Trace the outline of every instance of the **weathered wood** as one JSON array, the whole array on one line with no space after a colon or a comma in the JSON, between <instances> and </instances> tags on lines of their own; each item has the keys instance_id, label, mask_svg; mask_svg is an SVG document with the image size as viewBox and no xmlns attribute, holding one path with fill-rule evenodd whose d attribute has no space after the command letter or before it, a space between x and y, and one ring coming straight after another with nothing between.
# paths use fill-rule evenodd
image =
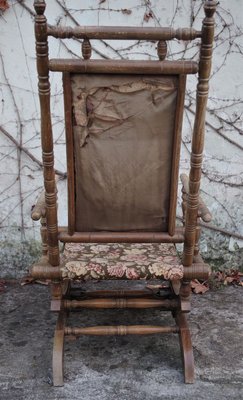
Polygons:
<instances>
[{"instance_id":1,"label":"weathered wood","mask_svg":"<svg viewBox=\"0 0 243 400\"><path fill-rule=\"evenodd\" d=\"M194 361L192 345L190 332L185 314L181 312L177 312L175 315L175 319L179 329L180 345L182 355L184 370L184 377L185 383L190 384L194 383Z\"/></svg>"},{"instance_id":2,"label":"weathered wood","mask_svg":"<svg viewBox=\"0 0 243 400\"><path fill-rule=\"evenodd\" d=\"M159 242L168 243L182 243L184 240L184 228L180 227L175 229L175 234L172 236L165 232L76 232L72 235L68 235L67 231L61 230L59 233L59 239L61 242L90 243L104 243L108 242L113 243L161 243Z\"/></svg>"},{"instance_id":3,"label":"weathered wood","mask_svg":"<svg viewBox=\"0 0 243 400\"><path fill-rule=\"evenodd\" d=\"M46 257L48 254L48 235L46 219L46 212L45 195L45 191L42 191L38 198L36 203L31 213L31 218L35 221L40 220L40 224L41 224L40 230L42 245L42 256Z\"/></svg>"},{"instance_id":4,"label":"weathered wood","mask_svg":"<svg viewBox=\"0 0 243 400\"><path fill-rule=\"evenodd\" d=\"M199 224L200 222L200 218L197 218L196 234L195 237L194 254L193 261L195 261L195 256L196 258L199 254L199 245L201 232L201 228Z\"/></svg>"},{"instance_id":5,"label":"weathered wood","mask_svg":"<svg viewBox=\"0 0 243 400\"><path fill-rule=\"evenodd\" d=\"M63 371L64 367L63 363L64 361L64 334L66 315L64 311L60 311L57 322L55 331L53 349L53 385L56 386L63 386Z\"/></svg>"},{"instance_id":6,"label":"weathered wood","mask_svg":"<svg viewBox=\"0 0 243 400\"><path fill-rule=\"evenodd\" d=\"M144 308L158 308L168 310L179 308L179 299L139 299L137 298L129 299L125 298L114 298L112 299L102 298L83 300L63 300L63 307L66 309L93 308L97 309L102 308L106 309L115 308L121 309L126 308L133 308L137 309Z\"/></svg>"},{"instance_id":7,"label":"weathered wood","mask_svg":"<svg viewBox=\"0 0 243 400\"><path fill-rule=\"evenodd\" d=\"M152 289L134 290L130 289L130 290L93 290L95 291L89 290L85 290L78 288L72 288L70 292L70 299L76 298L76 297L85 299L94 297L97 298L101 297L104 298L110 298L110 297L114 298L127 297L125 298L136 297L149 298L151 297L158 296L158 295L162 297L162 295L157 293L162 290L168 290L170 286L166 285L168 286L162 287L159 289Z\"/></svg>"},{"instance_id":8,"label":"weathered wood","mask_svg":"<svg viewBox=\"0 0 243 400\"><path fill-rule=\"evenodd\" d=\"M50 264L48 265L44 264L34 264L31 270L31 276L36 279L62 279L61 269L59 266L53 267ZM205 280L209 277L211 272L210 268L207 264L199 262L200 263L195 263L193 264L189 267L184 268L183 275L184 279L190 280L193 279L201 279Z\"/></svg>"},{"instance_id":9,"label":"weathered wood","mask_svg":"<svg viewBox=\"0 0 243 400\"><path fill-rule=\"evenodd\" d=\"M39 85L38 83L41 114L41 136L42 150L43 168L45 192L46 216L48 239L48 256L51 265L55 266L59 264L59 253L57 231L57 217L56 188L54 166L53 141L51 120L50 99L50 88L48 64L48 53L47 30L47 22L44 15L45 7L45 2L40 0L35 0L34 5L36 11L35 22L36 50L37 58L37 66Z\"/></svg>"},{"instance_id":10,"label":"weathered wood","mask_svg":"<svg viewBox=\"0 0 243 400\"><path fill-rule=\"evenodd\" d=\"M190 334L185 315L190 309L190 279L208 279L210 272L209 266L203 263L198 247L200 232L197 222L199 216L205 221L211 219L211 215L199 196L199 191L204 134L204 127L209 77L210 73L214 27L214 14L217 2L213 0L205 2L205 18L203 22L202 32L193 29L109 27L49 27L44 16L45 0L34 0L36 14L35 21L37 64L39 79L39 92L41 111L41 130L43 157L45 194L35 207L32 213L33 220L41 219L43 247L41 261L32 267L31 275L35 278L52 280L52 310L60 311L55 332L53 354L53 386L63 386L63 351L65 335L112 335L170 333L179 333L186 383L192 383L194 379L194 364ZM170 197L168 232L75 232L75 192L72 114L72 98L70 80L70 73L91 74L122 74L179 75L179 88L175 118ZM105 243L109 242L118 243L184 243L183 263L184 267L183 280L170 282L162 296L160 288L157 292L145 290L88 291L77 297L70 287L70 280L63 281L58 246L58 239L64 242ZM49 70L63 72L64 100L66 128L68 182L68 228L57 228L57 206L51 121ZM121 326L65 327L66 310L89 308L152 308L154 307L172 311L177 326L167 327L144 325ZM186 74L196 74L199 70L195 124L193 132L190 179L183 178L183 216L185 227L175 227L179 159ZM157 42L158 61L100 60L91 60L91 39L153 40ZM60 38L82 38L82 55L84 60L48 60L48 36ZM201 38L200 64L190 61L165 61L167 53L167 40L177 39L182 40L191 40Z\"/></svg>"},{"instance_id":11,"label":"weathered wood","mask_svg":"<svg viewBox=\"0 0 243 400\"><path fill-rule=\"evenodd\" d=\"M191 302L190 304L191 294L191 289L190 280L187 280L184 276L184 280L182 282L180 289L180 293L181 311L186 312L190 312L191 308ZM187 270L187 268L184 269ZM190 268L189 266L188 268Z\"/></svg>"},{"instance_id":12,"label":"weathered wood","mask_svg":"<svg viewBox=\"0 0 243 400\"><path fill-rule=\"evenodd\" d=\"M92 50L90 42L87 38L85 38L82 43L82 55L84 60L87 60L91 58Z\"/></svg>"},{"instance_id":13,"label":"weathered wood","mask_svg":"<svg viewBox=\"0 0 243 400\"><path fill-rule=\"evenodd\" d=\"M51 71L75 73L104 74L154 74L152 75L163 74L169 75L178 74L196 74L198 71L198 63L193 61L152 61L148 60L144 61L136 60L90 60L68 59L50 59L49 64L49 68Z\"/></svg>"},{"instance_id":14,"label":"weathered wood","mask_svg":"<svg viewBox=\"0 0 243 400\"><path fill-rule=\"evenodd\" d=\"M45 191L42 191L39 196L35 205L31 213L31 216L32 220L37 221L41 219L41 217L45 217L46 213L45 195Z\"/></svg>"},{"instance_id":15,"label":"weathered wood","mask_svg":"<svg viewBox=\"0 0 243 400\"><path fill-rule=\"evenodd\" d=\"M73 28L64 26L50 26L49 24L47 34L56 38L63 38L93 39L126 40L170 40L174 39L183 40L192 40L201 37L202 33L192 28L181 28L177 29L169 28L136 27L116 26L78 26Z\"/></svg>"},{"instance_id":16,"label":"weathered wood","mask_svg":"<svg viewBox=\"0 0 243 400\"><path fill-rule=\"evenodd\" d=\"M82 327L65 327L65 335L72 335L76 336L83 335L93 335L100 336L117 335L121 336L126 335L146 335L150 334L173 333L178 333L179 331L178 327L163 326L141 325L133 325L127 326L121 325L119 326L104 326Z\"/></svg>"},{"instance_id":17,"label":"weathered wood","mask_svg":"<svg viewBox=\"0 0 243 400\"><path fill-rule=\"evenodd\" d=\"M189 191L187 205L185 229L185 239L183 255L183 263L185 266L189 266L193 263L194 248L196 236L197 217L198 213L201 170L204 142L205 121L206 107L208 95L210 71L211 71L212 55L214 32L214 20L213 16L215 12L217 2L212 0L213 1L206 1L204 5L205 15L205 19L203 20L202 35L202 42L200 54L199 70L199 74L197 90L196 106L196 110L192 142L191 165L189 180Z\"/></svg>"},{"instance_id":18,"label":"weathered wood","mask_svg":"<svg viewBox=\"0 0 243 400\"><path fill-rule=\"evenodd\" d=\"M31 276L35 279L49 279L54 280L63 278L62 277L61 270L59 266L54 266L54 267L50 264L45 262L41 263L42 260L40 260L38 264L35 264L31 267L30 272Z\"/></svg>"},{"instance_id":19,"label":"weathered wood","mask_svg":"<svg viewBox=\"0 0 243 400\"><path fill-rule=\"evenodd\" d=\"M65 121L66 145L67 169L68 198L68 231L69 235L73 235L75 228L75 188L74 165L74 140L73 136L72 115L72 95L70 77L70 73L64 73L63 76L64 105Z\"/></svg>"},{"instance_id":20,"label":"weathered wood","mask_svg":"<svg viewBox=\"0 0 243 400\"><path fill-rule=\"evenodd\" d=\"M162 61L166 58L167 52L167 45L166 41L162 40L161 39L158 43L157 48L157 53L160 61Z\"/></svg>"},{"instance_id":21,"label":"weathered wood","mask_svg":"<svg viewBox=\"0 0 243 400\"><path fill-rule=\"evenodd\" d=\"M183 185L182 186L181 190L182 198L182 205L181 203L182 209L182 220L184 227L185 225L186 214L187 204L187 196L188 196Z\"/></svg>"},{"instance_id":22,"label":"weathered wood","mask_svg":"<svg viewBox=\"0 0 243 400\"><path fill-rule=\"evenodd\" d=\"M183 116L184 107L185 91L186 79L186 75L180 75L179 80L179 86L178 91L176 111L174 133L173 148L171 172L170 200L169 213L168 232L172 237L175 233L176 218L177 198L178 179L179 169L180 154L181 144L181 135Z\"/></svg>"},{"instance_id":23,"label":"weathered wood","mask_svg":"<svg viewBox=\"0 0 243 400\"><path fill-rule=\"evenodd\" d=\"M42 249L42 256L47 257L48 257L48 234L46 221L46 217L41 217L40 224L41 222L40 235L41 233Z\"/></svg>"},{"instance_id":24,"label":"weathered wood","mask_svg":"<svg viewBox=\"0 0 243 400\"><path fill-rule=\"evenodd\" d=\"M202 198L199 195L198 204L198 217L200 217L203 221L207 223L211 221L212 219L212 215ZM190 194L189 193L189 179L187 175L185 174L181 174L180 177L183 187L183 189L186 195Z\"/></svg>"}]
</instances>

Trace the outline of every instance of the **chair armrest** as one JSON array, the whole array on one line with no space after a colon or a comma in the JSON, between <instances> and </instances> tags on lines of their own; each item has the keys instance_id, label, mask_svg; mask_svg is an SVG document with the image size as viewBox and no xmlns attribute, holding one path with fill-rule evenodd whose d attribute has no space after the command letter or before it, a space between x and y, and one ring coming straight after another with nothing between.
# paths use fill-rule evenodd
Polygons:
<instances>
[{"instance_id":1,"label":"chair armrest","mask_svg":"<svg viewBox=\"0 0 243 400\"><path fill-rule=\"evenodd\" d=\"M45 191L43 190L40 194L35 205L32 210L31 214L31 218L36 221L39 220L43 217L45 217L46 212L45 195Z\"/></svg>"},{"instance_id":2,"label":"chair armrest","mask_svg":"<svg viewBox=\"0 0 243 400\"><path fill-rule=\"evenodd\" d=\"M211 221L212 219L212 215L201 197L199 195L199 200L198 217L200 217L203 221L207 223ZM181 174L180 177L183 187L184 190L187 195L189 194L189 179L187 175L185 174Z\"/></svg>"}]
</instances>

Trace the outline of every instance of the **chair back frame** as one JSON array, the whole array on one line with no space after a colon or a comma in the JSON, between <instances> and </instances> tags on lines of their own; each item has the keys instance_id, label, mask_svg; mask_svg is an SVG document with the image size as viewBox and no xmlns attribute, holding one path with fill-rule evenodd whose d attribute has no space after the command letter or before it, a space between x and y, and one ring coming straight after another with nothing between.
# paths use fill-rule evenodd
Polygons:
<instances>
[{"instance_id":1,"label":"chair back frame","mask_svg":"<svg viewBox=\"0 0 243 400\"><path fill-rule=\"evenodd\" d=\"M201 31L185 28L181 29L163 28L95 27L57 27L49 26L44 14L46 5L44 0L34 0L34 6L36 11L35 22L37 65L39 84L39 93L41 113L41 134L43 167L46 209L46 217L48 241L48 256L50 265L58 266L60 262L59 248L58 244L59 240L77 242L147 242L184 242L183 263L184 267L190 267L193 262L194 250L197 232L197 224L201 170L204 141L205 117L211 67L214 32L214 16L217 2L213 0L205 1L204 6L205 15ZM73 176L74 167L73 160L73 147L71 131L71 97L69 73L148 74L176 74L180 76L180 87L177 108L175 127L176 140L173 156L173 164L170 207L168 232L75 232L75 224L73 210L75 188ZM57 213L57 197L54 166L53 140L50 104L50 90L49 71L58 71L63 72L67 148L68 172L68 196L69 202L68 227L66 231L58 230ZM177 195L179 156L180 156L180 137L184 100L185 78L186 74L198 73L196 104L196 111L192 141L191 162L185 222L185 228L175 227L175 218ZM91 52L90 39L158 40L158 61L99 60L90 60ZM84 60L49 60L48 51L48 36L59 38L76 38L83 39L82 52ZM175 39L188 40L201 39L199 63L191 61L166 61L166 41Z\"/></svg>"}]
</instances>

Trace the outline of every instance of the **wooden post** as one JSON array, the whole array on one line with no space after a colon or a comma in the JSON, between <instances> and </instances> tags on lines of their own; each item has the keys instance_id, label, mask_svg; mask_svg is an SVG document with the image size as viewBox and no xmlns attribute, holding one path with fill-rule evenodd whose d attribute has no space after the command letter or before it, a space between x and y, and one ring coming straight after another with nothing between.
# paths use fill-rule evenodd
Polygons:
<instances>
[{"instance_id":1,"label":"wooden post","mask_svg":"<svg viewBox=\"0 0 243 400\"><path fill-rule=\"evenodd\" d=\"M47 232L46 219L47 218L42 216L40 220L41 226L40 230L42 242L42 256L47 257L48 255L48 247Z\"/></svg>"},{"instance_id":2,"label":"wooden post","mask_svg":"<svg viewBox=\"0 0 243 400\"><path fill-rule=\"evenodd\" d=\"M189 192L188 197L185 230L185 239L183 257L183 266L189 266L193 263L194 248L196 237L196 231L199 200L199 194L201 173L202 155L204 143L205 117L208 94L210 73L211 69L212 53L214 34L214 20L213 16L215 12L217 2L213 0L209 1L206 1L204 6L205 18L203 21L202 32L202 39L200 55L199 70L199 74L197 90L196 111L192 142L191 165L189 180Z\"/></svg>"},{"instance_id":3,"label":"wooden post","mask_svg":"<svg viewBox=\"0 0 243 400\"><path fill-rule=\"evenodd\" d=\"M34 0L34 7L36 12L35 21L36 50L37 58L37 67L39 83L38 85L41 114L41 134L42 148L43 168L45 192L46 212L46 216L48 236L48 249L49 261L51 265L55 266L59 265L59 257L57 219L56 188L54 166L53 143L50 104L50 86L49 79L48 56L47 25L46 19L44 13L46 5L44 0Z\"/></svg>"}]
</instances>

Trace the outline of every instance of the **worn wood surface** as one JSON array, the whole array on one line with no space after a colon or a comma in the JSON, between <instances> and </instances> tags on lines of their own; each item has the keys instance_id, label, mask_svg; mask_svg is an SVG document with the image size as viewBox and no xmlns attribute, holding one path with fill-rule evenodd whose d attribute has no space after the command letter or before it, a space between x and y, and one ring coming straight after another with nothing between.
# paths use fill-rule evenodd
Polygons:
<instances>
[{"instance_id":1,"label":"worn wood surface","mask_svg":"<svg viewBox=\"0 0 243 400\"><path fill-rule=\"evenodd\" d=\"M151 334L174 333L178 333L179 329L175 326L169 327L162 326L140 325L133 325L127 326L123 325L117 326L106 326L80 327L65 327L65 335L72 335L76 336L81 335L89 335L102 336L117 335L121 336L128 335L146 335Z\"/></svg>"},{"instance_id":2,"label":"worn wood surface","mask_svg":"<svg viewBox=\"0 0 243 400\"><path fill-rule=\"evenodd\" d=\"M62 72L82 73L97 74L149 74L156 75L161 74L165 75L184 74L196 74L198 71L198 63L193 61L172 61L164 60L166 61L134 60L88 60L66 59L50 59L49 64L49 68L51 71Z\"/></svg>"},{"instance_id":3,"label":"worn wood surface","mask_svg":"<svg viewBox=\"0 0 243 400\"><path fill-rule=\"evenodd\" d=\"M50 103L50 84L49 79L48 56L47 25L46 17L44 16L45 6L45 1L35 1L34 5L36 10L35 23L36 48L38 77L39 81L38 87L39 91L40 106L41 112L41 132L42 154L45 194L46 216L48 243L48 255L50 264L54 266L59 265L59 252L57 230L57 203L56 188L54 166L53 142Z\"/></svg>"},{"instance_id":4,"label":"worn wood surface","mask_svg":"<svg viewBox=\"0 0 243 400\"><path fill-rule=\"evenodd\" d=\"M174 39L183 40L192 40L201 37L202 33L192 28L181 28L177 29L169 28L140 27L129 27L123 26L124 27L104 26L106 27L99 26L80 26L72 28L73 27L57 26L48 26L47 34L56 38L71 38L88 39L131 40L170 40Z\"/></svg>"},{"instance_id":5,"label":"worn wood surface","mask_svg":"<svg viewBox=\"0 0 243 400\"><path fill-rule=\"evenodd\" d=\"M199 72L196 102L196 110L192 141L191 162L191 166L189 178L189 192L187 202L187 206L185 226L185 239L183 255L183 263L185 266L189 266L193 263L194 248L196 237L197 218L199 203L199 194L201 174L201 169L203 154L204 141L206 108L209 88L209 79L211 70L214 33L214 26L215 22L213 17L216 10L217 1L206 1L204 5L205 17L203 21L202 34L202 41L200 53Z\"/></svg>"},{"instance_id":6,"label":"worn wood surface","mask_svg":"<svg viewBox=\"0 0 243 400\"><path fill-rule=\"evenodd\" d=\"M185 383L190 384L194 383L194 359L192 345L190 332L185 313L180 312L175 313L175 319L178 326L179 330L180 345L184 369L184 377Z\"/></svg>"},{"instance_id":7,"label":"worn wood surface","mask_svg":"<svg viewBox=\"0 0 243 400\"><path fill-rule=\"evenodd\" d=\"M212 219L212 215L202 198L199 195L198 204L198 217L199 217L205 222L210 222ZM180 176L183 187L182 189L186 195L186 200L189 193L189 179L187 175L183 173L181 176Z\"/></svg>"},{"instance_id":8,"label":"worn wood surface","mask_svg":"<svg viewBox=\"0 0 243 400\"><path fill-rule=\"evenodd\" d=\"M42 279L52 279L52 309L56 311L60 310L54 337L53 358L53 382L55 386L63 386L63 369L64 339L65 335L138 335L168 333L179 333L186 384L194 382L194 363L190 333L185 314L190 311L190 279L207 279L211 269L204 263L199 253L198 245L200 230L197 226L198 216L207 221L211 215L205 205L199 198L199 193L204 136L204 129L209 77L211 68L212 49L214 30L214 14L216 7L216 1L204 1L205 16L201 32L190 28L181 29L163 28L98 27L56 27L48 26L44 15L45 7L45 0L35 0L35 23L37 64L41 113L41 130L44 173L45 201L40 201L33 212L34 219L42 219L42 235L44 243L42 259L32 267L32 277ZM179 92L175 120L173 159L168 232L75 232L75 192L72 114L72 101L70 83L70 73L91 74L157 74L179 75ZM183 280L172 283L163 290L153 293L146 291L98 291L96 296L94 291L74 295L70 286L70 281L62 282L58 244L59 240L63 242L90 242L96 243L119 242L137 243L149 242L184 243L183 262L184 267ZM68 180L68 229L57 228L57 203L54 167L53 141L50 108L50 93L49 70L63 72L64 101L66 128ZM66 326L66 310L75 310L85 308L158 308L172 312L177 326L132 325L79 327ZM194 74L198 72L197 102L192 144L191 165L189 181L183 176L182 203L184 227L175 227L182 119L186 78L186 74ZM158 61L102 60L90 60L92 53L92 39L153 40L157 42ZM76 38L83 39L81 50L83 60L56 59L48 60L48 36L59 38ZM167 53L167 41L172 39L191 40L201 37L200 63L185 60L175 61L165 60ZM43 214L43 206L46 214Z\"/></svg>"},{"instance_id":9,"label":"worn wood surface","mask_svg":"<svg viewBox=\"0 0 243 400\"><path fill-rule=\"evenodd\" d=\"M180 158L181 140L181 134L183 117L184 105L185 94L186 80L186 75L180 75L179 80L179 87L178 92L176 112L175 119L174 136L173 149L172 163L171 168L172 169L171 176L170 198L169 219L168 228L168 232L171 236L175 235L176 223L177 194L178 183L179 165Z\"/></svg>"},{"instance_id":10,"label":"worn wood surface","mask_svg":"<svg viewBox=\"0 0 243 400\"><path fill-rule=\"evenodd\" d=\"M36 279L62 279L61 269L60 266L52 267L44 258L43 262L42 260L38 263L34 264L31 269L31 275ZM183 272L183 276L185 280L197 279L201 279L205 280L209 278L210 274L210 267L201 260L198 262L193 263L190 267L185 267Z\"/></svg>"},{"instance_id":11,"label":"worn wood surface","mask_svg":"<svg viewBox=\"0 0 243 400\"><path fill-rule=\"evenodd\" d=\"M67 169L67 174L68 196L68 234L73 235L75 228L75 188L74 165L74 140L73 135L72 112L72 94L71 89L70 74L64 72L63 77L63 83L64 103L65 123L66 145Z\"/></svg>"},{"instance_id":12,"label":"worn wood surface","mask_svg":"<svg viewBox=\"0 0 243 400\"><path fill-rule=\"evenodd\" d=\"M69 235L64 229L59 232L59 240L63 242L69 242L104 243L161 243L183 243L184 239L184 227L177 227L173 236L172 236L166 232L102 232L76 232L75 231L73 235Z\"/></svg>"},{"instance_id":13,"label":"worn wood surface","mask_svg":"<svg viewBox=\"0 0 243 400\"><path fill-rule=\"evenodd\" d=\"M114 298L112 299L102 298L83 300L64 300L63 303L64 308L69 309L96 308L94 309L105 308L116 308L120 309L127 308L138 308L136 309L143 308L156 308L167 309L171 310L179 307L179 299L173 299L172 300L166 299L146 299L148 298L142 299L136 298L128 299L125 297L121 298Z\"/></svg>"}]
</instances>

